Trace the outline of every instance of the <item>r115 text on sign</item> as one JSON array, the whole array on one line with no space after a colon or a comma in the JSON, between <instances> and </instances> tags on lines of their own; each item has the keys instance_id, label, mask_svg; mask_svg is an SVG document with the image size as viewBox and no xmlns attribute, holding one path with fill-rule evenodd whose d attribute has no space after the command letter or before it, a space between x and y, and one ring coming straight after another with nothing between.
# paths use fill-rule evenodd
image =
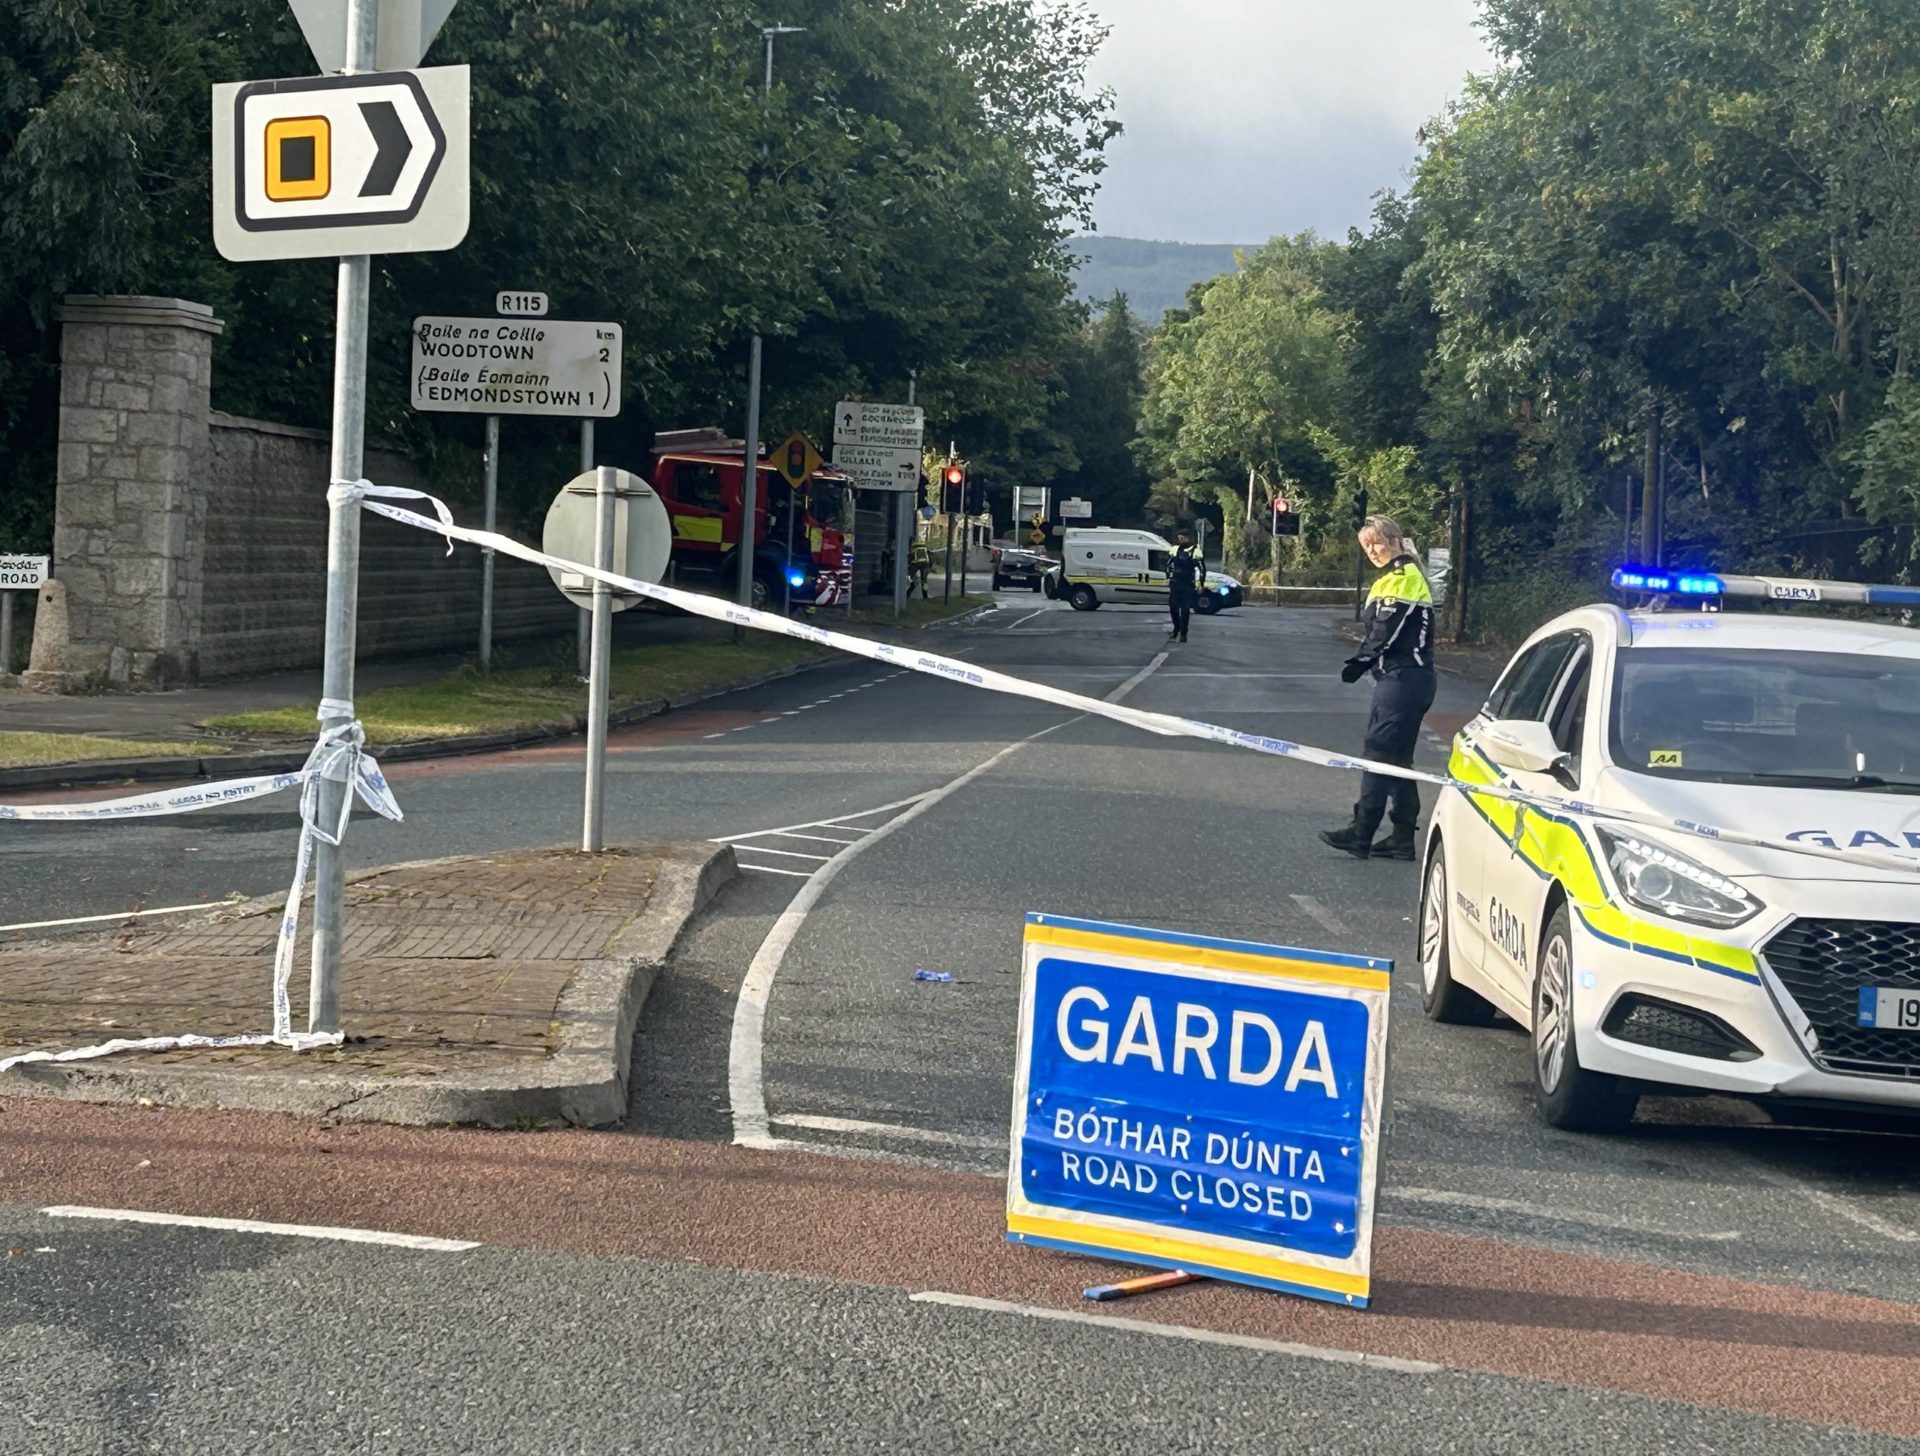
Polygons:
<instances>
[{"instance_id":1,"label":"r115 text on sign","mask_svg":"<svg viewBox=\"0 0 1920 1456\"><path fill-rule=\"evenodd\" d=\"M538 415L610 418L619 414L623 338L620 324L607 322L440 317L421 317L412 325L412 406L418 410L505 415Z\"/></svg>"}]
</instances>

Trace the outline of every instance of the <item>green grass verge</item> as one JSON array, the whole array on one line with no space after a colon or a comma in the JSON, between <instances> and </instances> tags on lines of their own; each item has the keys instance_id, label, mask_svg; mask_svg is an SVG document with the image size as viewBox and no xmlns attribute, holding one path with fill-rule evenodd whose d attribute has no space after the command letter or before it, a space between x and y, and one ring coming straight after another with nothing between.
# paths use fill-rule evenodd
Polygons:
<instances>
[{"instance_id":1,"label":"green grass verge","mask_svg":"<svg viewBox=\"0 0 1920 1456\"><path fill-rule=\"evenodd\" d=\"M916 596L909 597L900 619L901 626L923 625L989 605L995 600L992 596L979 594L942 599L936 582L933 596L926 600ZM853 627L892 626L894 621L891 598L883 596L862 597L851 616ZM809 621L828 630L843 630L849 615L846 611L821 607ZM1045 598L1035 593L1035 606L1044 605Z\"/></svg>"},{"instance_id":2,"label":"green grass verge","mask_svg":"<svg viewBox=\"0 0 1920 1456\"><path fill-rule=\"evenodd\" d=\"M0 768L40 766L103 760L157 757L193 757L224 753L226 748L207 744L110 738L84 735L19 731L0 733Z\"/></svg>"},{"instance_id":3,"label":"green grass verge","mask_svg":"<svg viewBox=\"0 0 1920 1456\"><path fill-rule=\"evenodd\" d=\"M436 681L378 690L357 698L356 707L371 744L385 744L539 729L565 730L586 708L586 687L543 668L523 668L483 675L462 672ZM755 634L739 645L723 642L683 642L632 648L614 654L609 694L613 710L747 678L809 660L824 651L807 643ZM203 726L220 732L306 736L313 732L312 708L300 706L232 714L206 720Z\"/></svg>"}]
</instances>

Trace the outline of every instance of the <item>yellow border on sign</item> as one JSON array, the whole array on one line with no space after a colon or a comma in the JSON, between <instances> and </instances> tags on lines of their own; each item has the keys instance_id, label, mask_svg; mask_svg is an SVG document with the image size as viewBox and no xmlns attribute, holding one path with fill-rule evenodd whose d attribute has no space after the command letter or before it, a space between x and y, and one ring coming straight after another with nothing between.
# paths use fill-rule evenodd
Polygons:
<instances>
[{"instance_id":1,"label":"yellow border on sign","mask_svg":"<svg viewBox=\"0 0 1920 1456\"><path fill-rule=\"evenodd\" d=\"M1343 966L1226 949L1221 947L1104 934L1045 924L1028 924L1024 942L1107 955L1143 957L1211 970L1230 971L1323 983L1383 993L1390 991L1390 977L1386 971Z\"/></svg>"},{"instance_id":2,"label":"yellow border on sign","mask_svg":"<svg viewBox=\"0 0 1920 1456\"><path fill-rule=\"evenodd\" d=\"M1095 1244L1118 1255L1135 1253L1169 1261L1177 1265L1192 1264L1363 1298L1370 1298L1370 1275L1341 1272L1277 1258L1249 1254L1215 1244L1113 1229L1102 1225L1033 1217L1008 1211L1007 1226L1009 1232L1082 1245Z\"/></svg>"}]
</instances>

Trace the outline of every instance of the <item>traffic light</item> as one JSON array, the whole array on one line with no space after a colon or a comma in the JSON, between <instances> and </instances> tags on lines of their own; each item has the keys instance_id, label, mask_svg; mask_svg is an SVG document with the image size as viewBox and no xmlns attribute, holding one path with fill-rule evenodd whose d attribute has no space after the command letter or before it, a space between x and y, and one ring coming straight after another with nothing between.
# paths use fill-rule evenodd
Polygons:
<instances>
[{"instance_id":1,"label":"traffic light","mask_svg":"<svg viewBox=\"0 0 1920 1456\"><path fill-rule=\"evenodd\" d=\"M1352 526L1357 530L1364 526L1369 514L1369 496L1367 490L1363 488L1356 492L1352 507Z\"/></svg>"},{"instance_id":2,"label":"traffic light","mask_svg":"<svg viewBox=\"0 0 1920 1456\"><path fill-rule=\"evenodd\" d=\"M950 462L943 469L942 510L950 514L961 514L967 510L966 491L969 472L962 463Z\"/></svg>"},{"instance_id":3,"label":"traffic light","mask_svg":"<svg viewBox=\"0 0 1920 1456\"><path fill-rule=\"evenodd\" d=\"M1283 536L1296 537L1300 535L1301 529L1300 515L1291 511L1276 509L1274 514L1272 531L1275 536Z\"/></svg>"}]
</instances>

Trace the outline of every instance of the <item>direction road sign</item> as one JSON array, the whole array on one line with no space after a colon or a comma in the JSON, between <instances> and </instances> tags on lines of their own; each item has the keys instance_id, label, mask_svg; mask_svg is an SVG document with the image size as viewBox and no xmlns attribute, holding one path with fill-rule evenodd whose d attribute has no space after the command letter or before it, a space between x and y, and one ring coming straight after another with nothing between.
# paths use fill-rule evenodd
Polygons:
<instances>
[{"instance_id":1,"label":"direction road sign","mask_svg":"<svg viewBox=\"0 0 1920 1456\"><path fill-rule=\"evenodd\" d=\"M772 460L777 470L793 488L798 489L820 469L825 462L810 440L801 432L797 431L788 437L774 454Z\"/></svg>"},{"instance_id":2,"label":"direction road sign","mask_svg":"<svg viewBox=\"0 0 1920 1456\"><path fill-rule=\"evenodd\" d=\"M630 579L656 584L665 573L672 542L672 529L664 503L646 482L624 470L615 472L615 489L612 572ZM545 519L541 548L546 554L585 564L594 559L597 504L595 471L587 471L573 478L556 496ZM548 566L550 576L565 596L581 607L593 607L593 579L584 573ZM615 590L611 603L613 611L625 610L643 598Z\"/></svg>"},{"instance_id":3,"label":"direction road sign","mask_svg":"<svg viewBox=\"0 0 1920 1456\"><path fill-rule=\"evenodd\" d=\"M1077 498L1070 498L1060 501L1059 512L1062 519L1090 519L1093 513L1092 502Z\"/></svg>"},{"instance_id":4,"label":"direction road sign","mask_svg":"<svg viewBox=\"0 0 1920 1456\"><path fill-rule=\"evenodd\" d=\"M623 332L619 323L428 316L414 319L412 332L411 401L415 410L493 414L612 418L620 412Z\"/></svg>"},{"instance_id":5,"label":"direction road sign","mask_svg":"<svg viewBox=\"0 0 1920 1456\"><path fill-rule=\"evenodd\" d=\"M469 69L462 67L216 85L212 91L214 239L220 254L233 262L450 249L464 240L469 220Z\"/></svg>"},{"instance_id":6,"label":"direction road sign","mask_svg":"<svg viewBox=\"0 0 1920 1456\"><path fill-rule=\"evenodd\" d=\"M918 454L922 447L924 432L924 410L916 405L911 405L841 401L835 408L833 434L834 446L859 445L881 448L909 449Z\"/></svg>"},{"instance_id":7,"label":"direction road sign","mask_svg":"<svg viewBox=\"0 0 1920 1456\"><path fill-rule=\"evenodd\" d=\"M894 448L854 444L835 444L832 466L853 479L859 488L879 491L914 492L920 485L922 458L919 448Z\"/></svg>"},{"instance_id":8,"label":"direction road sign","mask_svg":"<svg viewBox=\"0 0 1920 1456\"><path fill-rule=\"evenodd\" d=\"M457 0L380 0L374 66L377 71L405 70L417 66ZM288 0L319 67L324 72L339 72L345 69L348 0Z\"/></svg>"},{"instance_id":9,"label":"direction road sign","mask_svg":"<svg viewBox=\"0 0 1920 1456\"><path fill-rule=\"evenodd\" d=\"M23 590L37 590L47 582L50 558L46 556L0 554L0 591ZM5 671L5 663L0 661L0 671Z\"/></svg>"}]
</instances>

